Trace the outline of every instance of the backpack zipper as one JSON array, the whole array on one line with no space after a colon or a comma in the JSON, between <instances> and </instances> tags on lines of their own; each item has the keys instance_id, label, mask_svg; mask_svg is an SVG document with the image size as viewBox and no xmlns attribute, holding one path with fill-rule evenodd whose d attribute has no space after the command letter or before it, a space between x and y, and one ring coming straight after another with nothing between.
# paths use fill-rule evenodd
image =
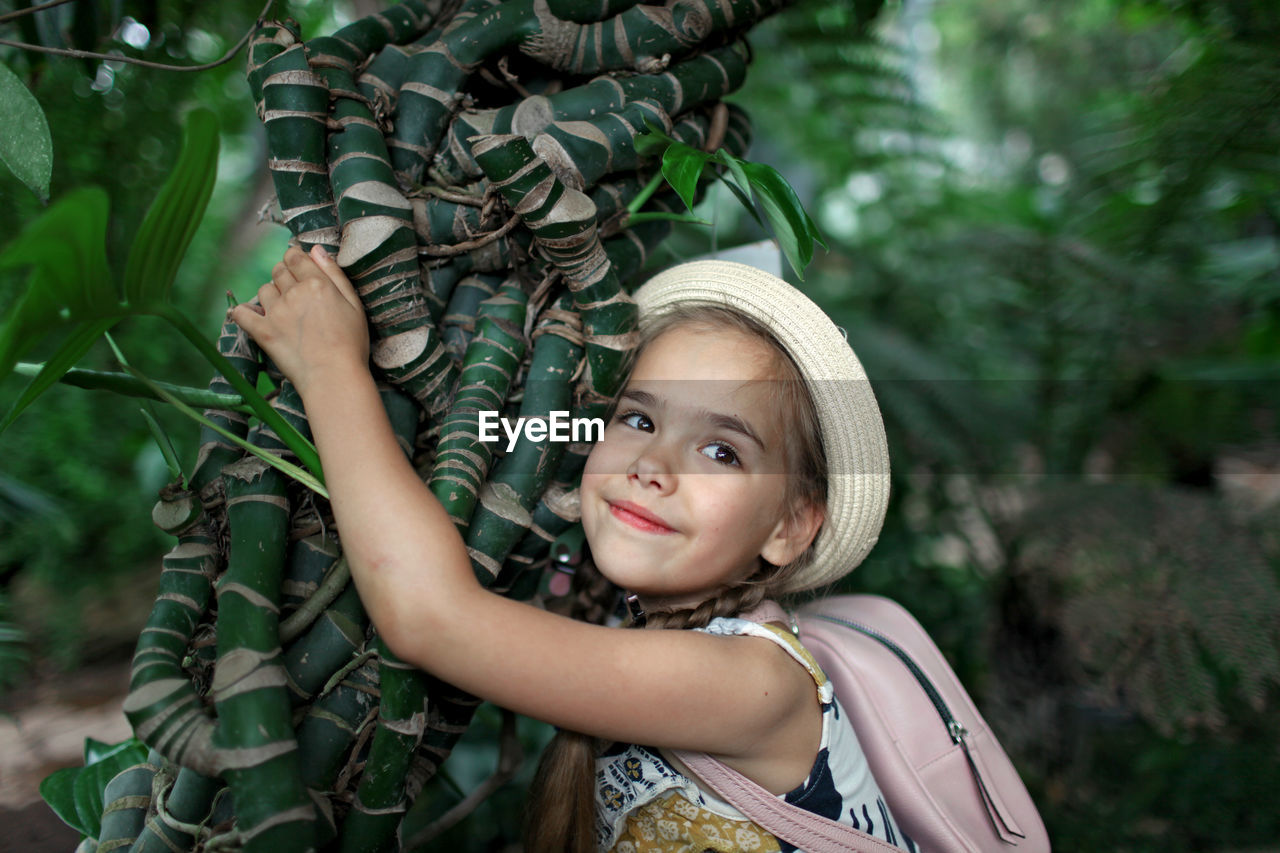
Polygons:
<instances>
[{"instance_id":1,"label":"backpack zipper","mask_svg":"<svg viewBox=\"0 0 1280 853\"><path fill-rule=\"evenodd\" d=\"M883 634L865 625L820 613L814 613L814 617L852 629L880 643L902 661L925 692L945 725L954 743L961 744L970 732L952 714L939 692L919 666L902 647Z\"/></svg>"},{"instance_id":2,"label":"backpack zipper","mask_svg":"<svg viewBox=\"0 0 1280 853\"><path fill-rule=\"evenodd\" d=\"M905 650L890 638L870 627L849 620L814 612L813 617L852 629L878 642L895 655L907 668L925 692L945 725L954 744L958 744L964 754L970 771L978 788L989 819L1001 840L1014 846L1026 835L1010 822L995 799L970 751L967 738L970 733L953 715L937 689L920 667Z\"/></svg>"}]
</instances>

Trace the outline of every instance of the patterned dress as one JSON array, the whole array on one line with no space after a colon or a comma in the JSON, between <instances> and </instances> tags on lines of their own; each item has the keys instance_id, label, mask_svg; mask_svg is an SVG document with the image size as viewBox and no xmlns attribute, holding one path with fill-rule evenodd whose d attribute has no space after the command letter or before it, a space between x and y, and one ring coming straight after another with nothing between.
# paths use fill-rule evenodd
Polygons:
<instances>
[{"instance_id":1,"label":"patterned dress","mask_svg":"<svg viewBox=\"0 0 1280 853\"><path fill-rule=\"evenodd\" d=\"M597 760L596 815L598 848L613 853L701 853L706 850L728 853L739 851L791 853L797 849L759 827L726 802L703 790L681 773L657 750L634 744L616 744ZM822 708L821 744L810 773L804 784L782 796L788 802L827 818L841 821L913 853L918 849L897 827L871 773L855 732L844 716L830 684L816 662L793 635L779 627L736 618L717 618L702 630L710 634L765 637L779 644L813 676Z\"/></svg>"}]
</instances>

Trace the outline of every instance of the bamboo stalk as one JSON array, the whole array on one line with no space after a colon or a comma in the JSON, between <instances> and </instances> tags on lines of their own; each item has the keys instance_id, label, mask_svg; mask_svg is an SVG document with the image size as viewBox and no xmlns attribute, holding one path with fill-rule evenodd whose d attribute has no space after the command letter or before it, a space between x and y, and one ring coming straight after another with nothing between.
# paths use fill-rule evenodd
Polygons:
<instances>
[{"instance_id":1,"label":"bamboo stalk","mask_svg":"<svg viewBox=\"0 0 1280 853\"><path fill-rule=\"evenodd\" d=\"M278 635L279 589L283 569L288 513L283 477L254 457L224 468L230 541L227 572L218 583L218 658L210 691L219 719L214 735L222 771L236 799L237 832L245 850L282 853L315 849L316 811L302 780Z\"/></svg>"}]
</instances>

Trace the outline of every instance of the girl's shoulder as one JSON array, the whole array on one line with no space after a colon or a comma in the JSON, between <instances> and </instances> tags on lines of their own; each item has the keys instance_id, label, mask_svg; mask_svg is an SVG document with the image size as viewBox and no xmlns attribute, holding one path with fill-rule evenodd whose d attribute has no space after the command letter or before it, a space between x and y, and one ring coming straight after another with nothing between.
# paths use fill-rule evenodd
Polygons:
<instances>
[{"instance_id":1,"label":"girl's shoulder","mask_svg":"<svg viewBox=\"0 0 1280 853\"><path fill-rule=\"evenodd\" d=\"M806 669L815 682L820 698L824 705L832 701L834 688L815 659L788 628L773 622L759 622L739 617L716 617L706 626L695 630L717 636L752 636L770 640L779 646Z\"/></svg>"}]
</instances>

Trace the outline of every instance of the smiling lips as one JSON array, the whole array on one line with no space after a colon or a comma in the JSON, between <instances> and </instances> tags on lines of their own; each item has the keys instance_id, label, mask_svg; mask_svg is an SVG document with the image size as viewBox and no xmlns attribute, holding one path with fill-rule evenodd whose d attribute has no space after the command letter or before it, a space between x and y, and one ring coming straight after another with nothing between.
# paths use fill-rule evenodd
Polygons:
<instances>
[{"instance_id":1,"label":"smiling lips","mask_svg":"<svg viewBox=\"0 0 1280 853\"><path fill-rule=\"evenodd\" d=\"M613 516L629 526L645 532L660 534L674 533L675 531L658 516L638 505L628 501L609 502L609 509Z\"/></svg>"}]
</instances>

